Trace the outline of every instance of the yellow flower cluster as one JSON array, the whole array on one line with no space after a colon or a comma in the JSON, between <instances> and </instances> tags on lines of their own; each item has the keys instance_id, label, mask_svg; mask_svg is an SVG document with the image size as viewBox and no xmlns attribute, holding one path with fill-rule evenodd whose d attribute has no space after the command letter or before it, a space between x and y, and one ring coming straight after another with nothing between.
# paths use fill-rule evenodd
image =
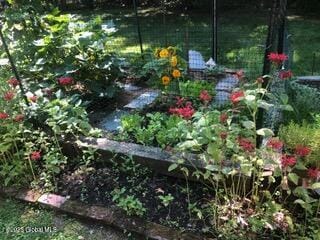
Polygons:
<instances>
[{"instance_id":1,"label":"yellow flower cluster","mask_svg":"<svg viewBox=\"0 0 320 240\"><path fill-rule=\"evenodd\" d=\"M170 83L172 78L179 79L182 75L179 69L178 68L178 57L177 57L175 48L171 47L169 47L167 48L157 49L155 53L155 57L158 58L162 59L163 58L167 58L170 65L169 67L168 65L168 73L163 75L161 79L162 83L164 86L168 86ZM169 72L171 76L167 76Z\"/></svg>"}]
</instances>

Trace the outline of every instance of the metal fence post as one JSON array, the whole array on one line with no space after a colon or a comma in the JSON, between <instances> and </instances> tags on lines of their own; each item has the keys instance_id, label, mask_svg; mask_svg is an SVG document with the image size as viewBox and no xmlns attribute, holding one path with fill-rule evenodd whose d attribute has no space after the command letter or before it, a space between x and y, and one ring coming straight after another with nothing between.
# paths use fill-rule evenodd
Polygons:
<instances>
[{"instance_id":1,"label":"metal fence post","mask_svg":"<svg viewBox=\"0 0 320 240\"><path fill-rule=\"evenodd\" d=\"M218 39L217 32L218 25L217 22L217 0L213 0L212 3L211 9L212 27L212 47L211 45L212 51L212 57L216 63L218 62L217 55L217 50L218 48L217 43L218 45L217 37Z\"/></svg>"},{"instance_id":2,"label":"metal fence post","mask_svg":"<svg viewBox=\"0 0 320 240\"><path fill-rule=\"evenodd\" d=\"M137 28L138 37L140 46L141 56L143 53L143 45L141 31L140 27L140 23L138 14L138 10L136 0L133 0L133 4L135 13Z\"/></svg>"},{"instance_id":3,"label":"metal fence post","mask_svg":"<svg viewBox=\"0 0 320 240\"><path fill-rule=\"evenodd\" d=\"M29 106L29 104L24 88L19 74L13 59L10 53L9 49L5 40L5 38L2 31L2 24L0 21L0 37L3 44L4 48L9 60L13 73L18 81L19 82L19 86L21 91L21 94L26 103L27 106Z\"/></svg>"}]
</instances>

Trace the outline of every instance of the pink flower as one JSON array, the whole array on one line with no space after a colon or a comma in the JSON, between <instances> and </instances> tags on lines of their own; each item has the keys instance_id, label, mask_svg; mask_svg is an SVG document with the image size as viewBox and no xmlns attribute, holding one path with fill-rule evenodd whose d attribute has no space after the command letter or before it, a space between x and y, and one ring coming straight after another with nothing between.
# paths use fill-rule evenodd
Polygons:
<instances>
[{"instance_id":1,"label":"pink flower","mask_svg":"<svg viewBox=\"0 0 320 240\"><path fill-rule=\"evenodd\" d=\"M296 163L296 158L293 156L287 154L283 154L281 158L281 164L283 168L285 168L289 166L294 166Z\"/></svg>"},{"instance_id":2,"label":"pink flower","mask_svg":"<svg viewBox=\"0 0 320 240\"><path fill-rule=\"evenodd\" d=\"M237 91L233 92L230 96L230 99L231 101L234 105L241 101L241 100L244 96L244 92L242 91Z\"/></svg>"},{"instance_id":3,"label":"pink flower","mask_svg":"<svg viewBox=\"0 0 320 240\"><path fill-rule=\"evenodd\" d=\"M58 80L59 84L63 86L68 86L73 84L74 80L72 77L60 77Z\"/></svg>"},{"instance_id":4,"label":"pink flower","mask_svg":"<svg viewBox=\"0 0 320 240\"><path fill-rule=\"evenodd\" d=\"M277 151L281 150L284 144L283 143L283 142L278 139L275 138L271 138L267 143L267 147L271 148L276 151Z\"/></svg>"},{"instance_id":5,"label":"pink flower","mask_svg":"<svg viewBox=\"0 0 320 240\"><path fill-rule=\"evenodd\" d=\"M38 97L35 95L31 96L28 98L31 102L37 102Z\"/></svg>"},{"instance_id":6,"label":"pink flower","mask_svg":"<svg viewBox=\"0 0 320 240\"><path fill-rule=\"evenodd\" d=\"M209 91L203 90L202 90L199 97L201 101L206 102L210 102L212 100L212 96L207 92Z\"/></svg>"},{"instance_id":7,"label":"pink flower","mask_svg":"<svg viewBox=\"0 0 320 240\"><path fill-rule=\"evenodd\" d=\"M35 151L31 153L30 156L31 160L34 160L35 161L40 159L41 157L41 152L39 151Z\"/></svg>"},{"instance_id":8,"label":"pink flower","mask_svg":"<svg viewBox=\"0 0 320 240\"><path fill-rule=\"evenodd\" d=\"M240 70L235 73L235 77L239 80L243 79L244 77L244 72L242 69Z\"/></svg>"},{"instance_id":9,"label":"pink flower","mask_svg":"<svg viewBox=\"0 0 320 240\"><path fill-rule=\"evenodd\" d=\"M284 54L281 54L272 52L272 54L271 52L268 56L269 61L270 61L275 64L279 65L281 64L288 59L288 56Z\"/></svg>"},{"instance_id":10,"label":"pink flower","mask_svg":"<svg viewBox=\"0 0 320 240\"><path fill-rule=\"evenodd\" d=\"M316 168L309 168L307 172L308 177L312 179L317 180L320 176L320 169Z\"/></svg>"},{"instance_id":11,"label":"pink flower","mask_svg":"<svg viewBox=\"0 0 320 240\"><path fill-rule=\"evenodd\" d=\"M15 78L12 78L8 80L7 83L11 86L15 88L15 87L19 85L19 81Z\"/></svg>"},{"instance_id":12,"label":"pink flower","mask_svg":"<svg viewBox=\"0 0 320 240\"><path fill-rule=\"evenodd\" d=\"M13 91L9 91L5 93L3 97L4 100L9 101L10 101L14 98L15 94Z\"/></svg>"},{"instance_id":13,"label":"pink flower","mask_svg":"<svg viewBox=\"0 0 320 240\"><path fill-rule=\"evenodd\" d=\"M305 157L307 156L311 153L311 149L309 147L301 145L297 145L295 148L295 154L299 156L300 157Z\"/></svg>"},{"instance_id":14,"label":"pink flower","mask_svg":"<svg viewBox=\"0 0 320 240\"><path fill-rule=\"evenodd\" d=\"M293 72L292 74L291 70L286 70L288 71L282 70L284 71L280 71L279 74L279 78L283 80L290 78L293 76Z\"/></svg>"},{"instance_id":15,"label":"pink flower","mask_svg":"<svg viewBox=\"0 0 320 240\"><path fill-rule=\"evenodd\" d=\"M3 120L8 118L10 116L8 114L4 112L0 112L0 119L4 119Z\"/></svg>"}]
</instances>

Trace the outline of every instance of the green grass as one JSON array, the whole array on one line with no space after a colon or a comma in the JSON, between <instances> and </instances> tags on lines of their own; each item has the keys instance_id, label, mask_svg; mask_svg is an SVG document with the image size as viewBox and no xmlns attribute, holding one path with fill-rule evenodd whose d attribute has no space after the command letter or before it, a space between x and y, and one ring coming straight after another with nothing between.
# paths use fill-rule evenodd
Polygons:
<instances>
[{"instance_id":1,"label":"green grass","mask_svg":"<svg viewBox=\"0 0 320 240\"><path fill-rule=\"evenodd\" d=\"M98 225L93 226L59 214L55 214L54 212L41 208L32 207L12 200L5 200L0 197L0 240L44 240L42 239L50 240L78 240L82 239L99 240L107 239L112 240L116 240L127 239L127 237L121 236L123 234L119 234ZM35 233L9 232L17 228L21 230L21 227L55 227L57 231L50 233ZM31 228L25 228L26 230Z\"/></svg>"},{"instance_id":2,"label":"green grass","mask_svg":"<svg viewBox=\"0 0 320 240\"><path fill-rule=\"evenodd\" d=\"M269 19L268 12L262 11L239 9L221 12L219 18L219 24L218 37L219 47L218 57L219 63L228 67L237 69L242 68L246 70L250 77L255 77L261 74L268 20ZM187 49L193 49L201 52L205 59L209 58L211 54L211 24L209 9L202 12L185 13L181 14L171 12L167 12L166 21L166 28L163 22L163 18L160 10L156 8L145 8L139 10L142 37L144 49L151 49L162 46L169 45L177 45L181 47L186 57ZM320 30L319 32L320 19L305 18L297 16L293 16L289 14L288 23L290 38L290 50L293 54L291 67L296 75L311 75L314 55L315 59L314 75L320 74ZM93 17L97 14L102 14L105 20L113 20L118 30L112 44L110 44L110 49L115 50L122 54L129 56L138 55L140 51L138 41L136 23L133 11L129 9L118 9L92 12L81 11L77 12L82 18L87 19Z\"/></svg>"}]
</instances>

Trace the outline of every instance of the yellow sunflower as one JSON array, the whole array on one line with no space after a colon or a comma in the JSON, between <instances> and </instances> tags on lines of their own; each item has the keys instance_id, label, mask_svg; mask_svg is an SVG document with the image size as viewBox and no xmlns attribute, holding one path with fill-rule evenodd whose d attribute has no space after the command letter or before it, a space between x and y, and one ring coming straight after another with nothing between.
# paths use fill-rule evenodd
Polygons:
<instances>
[{"instance_id":1,"label":"yellow sunflower","mask_svg":"<svg viewBox=\"0 0 320 240\"><path fill-rule=\"evenodd\" d=\"M176 67L178 62L178 60L176 56L173 56L171 59L170 63L172 67Z\"/></svg>"},{"instance_id":2,"label":"yellow sunflower","mask_svg":"<svg viewBox=\"0 0 320 240\"><path fill-rule=\"evenodd\" d=\"M166 49L162 49L159 54L160 58L165 58L169 56L169 51Z\"/></svg>"},{"instance_id":3,"label":"yellow sunflower","mask_svg":"<svg viewBox=\"0 0 320 240\"><path fill-rule=\"evenodd\" d=\"M170 77L168 76L163 76L161 80L162 80L162 84L166 86L169 85L170 81Z\"/></svg>"},{"instance_id":4,"label":"yellow sunflower","mask_svg":"<svg viewBox=\"0 0 320 240\"><path fill-rule=\"evenodd\" d=\"M173 70L172 75L174 78L178 78L181 77L181 73L178 69L174 69L176 70Z\"/></svg>"}]
</instances>

